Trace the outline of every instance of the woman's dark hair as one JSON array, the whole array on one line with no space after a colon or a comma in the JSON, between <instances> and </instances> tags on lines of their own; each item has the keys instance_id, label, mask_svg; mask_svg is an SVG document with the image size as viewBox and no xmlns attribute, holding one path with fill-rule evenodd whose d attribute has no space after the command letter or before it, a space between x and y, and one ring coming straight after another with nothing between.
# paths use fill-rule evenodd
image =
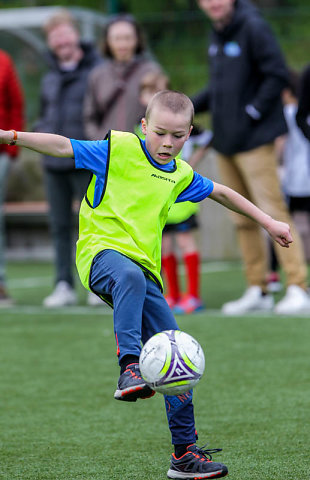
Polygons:
<instances>
[{"instance_id":1,"label":"woman's dark hair","mask_svg":"<svg viewBox=\"0 0 310 480\"><path fill-rule=\"evenodd\" d=\"M137 39L137 43L135 51L136 55L145 52L146 45L145 38L141 26L137 22L133 16L124 14L122 15L113 16L104 27L103 35L102 48L102 54L106 57L113 58L113 56L108 43L107 36L108 38L108 33L110 26L116 23L121 22L126 22L130 24L134 27L136 33Z\"/></svg>"}]
</instances>

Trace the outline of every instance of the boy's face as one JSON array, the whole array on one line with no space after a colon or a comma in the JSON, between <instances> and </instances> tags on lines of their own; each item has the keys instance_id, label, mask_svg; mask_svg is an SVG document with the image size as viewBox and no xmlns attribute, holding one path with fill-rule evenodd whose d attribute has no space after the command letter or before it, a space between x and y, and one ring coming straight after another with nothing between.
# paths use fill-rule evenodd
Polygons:
<instances>
[{"instance_id":1,"label":"boy's face","mask_svg":"<svg viewBox=\"0 0 310 480\"><path fill-rule=\"evenodd\" d=\"M176 157L182 148L185 142L188 138L192 129L190 124L189 113L180 113L176 114L169 109L154 105L151 111L147 122L144 117L141 122L142 126L142 130L145 135L146 147L148 151L154 160L161 164L166 164Z\"/></svg>"}]
</instances>

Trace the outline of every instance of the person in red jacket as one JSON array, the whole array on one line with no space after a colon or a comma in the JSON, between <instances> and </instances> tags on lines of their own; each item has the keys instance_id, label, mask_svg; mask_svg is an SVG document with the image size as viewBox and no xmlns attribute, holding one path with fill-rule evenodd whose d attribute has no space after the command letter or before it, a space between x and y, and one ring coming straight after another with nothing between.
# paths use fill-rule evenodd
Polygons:
<instances>
[{"instance_id":1,"label":"person in red jacket","mask_svg":"<svg viewBox=\"0 0 310 480\"><path fill-rule=\"evenodd\" d=\"M19 80L13 64L12 60L8 54L0 49L0 128L5 129L9 129L17 125L23 129L24 117L24 106L23 95ZM7 292L5 274L5 234L4 227L3 204L5 200L8 173L10 165L10 161L14 159L18 154L18 148L13 141L12 146L4 145L0 145L0 306L8 306L13 303Z\"/></svg>"}]
</instances>

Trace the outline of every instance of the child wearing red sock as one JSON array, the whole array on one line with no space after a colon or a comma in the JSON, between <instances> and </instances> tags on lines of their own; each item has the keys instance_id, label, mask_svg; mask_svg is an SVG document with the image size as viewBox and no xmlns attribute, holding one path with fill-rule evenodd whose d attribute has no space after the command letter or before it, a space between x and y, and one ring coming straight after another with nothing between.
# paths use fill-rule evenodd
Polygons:
<instances>
[{"instance_id":1,"label":"child wearing red sock","mask_svg":"<svg viewBox=\"0 0 310 480\"><path fill-rule=\"evenodd\" d=\"M203 305L200 296L200 256L192 230L197 228L198 224L194 209L197 205L193 204L192 213L187 219L182 222L176 223L167 223L163 231L162 250L162 268L165 280L166 290L166 299L171 309L177 314L191 313L202 309ZM175 243L181 253L185 269L186 282L186 293L182 294L181 293L178 271L178 260L175 251ZM178 206L176 203L171 210Z\"/></svg>"},{"instance_id":2,"label":"child wearing red sock","mask_svg":"<svg viewBox=\"0 0 310 480\"><path fill-rule=\"evenodd\" d=\"M184 202L180 204L174 204L170 209L166 226L163 231L162 250L162 267L167 291L165 297L170 308L177 314L190 313L204 308L200 299L200 257L194 236L192 231L198 227L197 217L198 203ZM189 138L185 143L178 157L186 161L194 168L201 161L212 138L212 133L194 126ZM149 72L143 78L140 85L140 103L146 107L151 98L159 91L169 87L169 79L160 72ZM181 252L185 268L186 278L186 294L181 294L178 270L178 259L175 252L174 239ZM137 127L136 134L143 138L140 126Z\"/></svg>"}]
</instances>

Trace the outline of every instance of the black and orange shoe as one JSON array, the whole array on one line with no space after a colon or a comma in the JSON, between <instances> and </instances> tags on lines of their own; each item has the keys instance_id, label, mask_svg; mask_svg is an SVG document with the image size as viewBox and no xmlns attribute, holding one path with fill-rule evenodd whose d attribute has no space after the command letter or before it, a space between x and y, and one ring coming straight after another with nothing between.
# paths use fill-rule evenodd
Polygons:
<instances>
[{"instance_id":1,"label":"black and orange shoe","mask_svg":"<svg viewBox=\"0 0 310 480\"><path fill-rule=\"evenodd\" d=\"M187 446L187 452L178 458L173 453L172 455L170 468L167 473L167 477L170 479L176 479L185 480L196 479L194 480L225 477L228 473L228 468L223 464L213 462L211 454L221 451L221 449L204 450L204 447L200 448L194 444Z\"/></svg>"},{"instance_id":2,"label":"black and orange shoe","mask_svg":"<svg viewBox=\"0 0 310 480\"><path fill-rule=\"evenodd\" d=\"M128 365L126 369L120 376L118 382L117 389L114 394L114 398L118 400L131 402L135 402L139 398L143 399L151 397L156 393L146 384L141 375L138 363L133 363Z\"/></svg>"}]
</instances>

